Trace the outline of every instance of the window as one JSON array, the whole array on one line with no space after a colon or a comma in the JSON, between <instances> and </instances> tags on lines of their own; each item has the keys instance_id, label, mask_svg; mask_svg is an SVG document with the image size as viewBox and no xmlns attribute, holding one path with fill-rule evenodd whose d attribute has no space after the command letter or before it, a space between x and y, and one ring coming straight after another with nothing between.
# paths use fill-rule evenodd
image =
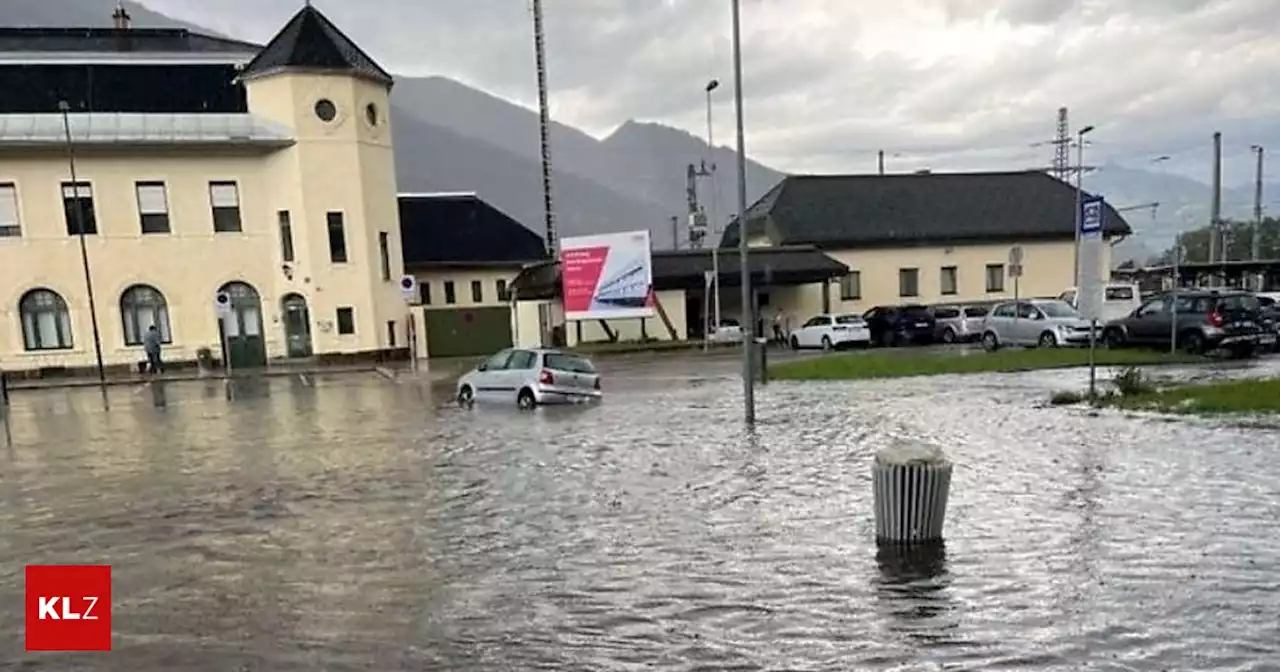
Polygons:
<instances>
[{"instance_id":1,"label":"window","mask_svg":"<svg viewBox=\"0 0 1280 672\"><path fill-rule=\"evenodd\" d=\"M344 225L344 216L342 212L328 212L327 219L328 238L331 262L336 263L344 263L348 262Z\"/></svg>"},{"instance_id":2,"label":"window","mask_svg":"<svg viewBox=\"0 0 1280 672\"><path fill-rule=\"evenodd\" d=\"M489 371L502 370L506 369L508 362L512 357L514 353L512 350L503 350L491 357L481 364L481 370Z\"/></svg>"},{"instance_id":3,"label":"window","mask_svg":"<svg viewBox=\"0 0 1280 672\"><path fill-rule=\"evenodd\" d=\"M502 302L506 302L510 301L510 296L508 292L507 281L504 279L499 279L495 281L496 293L498 301Z\"/></svg>"},{"instance_id":4,"label":"window","mask_svg":"<svg viewBox=\"0 0 1280 672\"><path fill-rule=\"evenodd\" d=\"M1132 287L1126 286L1110 286L1105 288L1105 301L1130 301L1134 299L1134 291Z\"/></svg>"},{"instance_id":5,"label":"window","mask_svg":"<svg viewBox=\"0 0 1280 672\"><path fill-rule=\"evenodd\" d=\"M507 369L518 370L529 370L535 367L537 357L535 353L527 350L520 350L514 352L507 364Z\"/></svg>"},{"instance_id":6,"label":"window","mask_svg":"<svg viewBox=\"0 0 1280 672\"><path fill-rule=\"evenodd\" d=\"M830 322L828 317L824 316L817 316L810 319L803 324L801 328L807 328L823 326L829 326Z\"/></svg>"},{"instance_id":7,"label":"window","mask_svg":"<svg viewBox=\"0 0 1280 672\"><path fill-rule=\"evenodd\" d=\"M391 278L391 269L389 245L389 234L386 232L379 232L378 236L379 240L380 264L381 272L383 281L389 281Z\"/></svg>"},{"instance_id":8,"label":"window","mask_svg":"<svg viewBox=\"0 0 1280 672\"><path fill-rule=\"evenodd\" d=\"M966 307L964 310L964 316L967 318L978 318L985 317L988 313L988 309L984 307Z\"/></svg>"},{"instance_id":9,"label":"window","mask_svg":"<svg viewBox=\"0 0 1280 672\"><path fill-rule=\"evenodd\" d=\"M452 281L445 281L444 285L445 303L451 305L456 303L456 298L454 282Z\"/></svg>"},{"instance_id":10,"label":"window","mask_svg":"<svg viewBox=\"0 0 1280 672\"><path fill-rule=\"evenodd\" d=\"M120 307L123 320L125 345L131 346L142 345L144 337L150 327L155 326L163 343L171 343L172 339L166 301L163 295L156 288L146 285L135 285L128 288L121 296Z\"/></svg>"},{"instance_id":11,"label":"window","mask_svg":"<svg viewBox=\"0 0 1280 672\"><path fill-rule=\"evenodd\" d=\"M952 307L943 307L934 309L934 316L936 320L953 319L960 317L960 309Z\"/></svg>"},{"instance_id":12,"label":"window","mask_svg":"<svg viewBox=\"0 0 1280 672\"><path fill-rule=\"evenodd\" d=\"M1141 317L1147 317L1167 314L1169 312L1171 297L1163 297L1149 301L1140 308L1138 315Z\"/></svg>"},{"instance_id":13,"label":"window","mask_svg":"<svg viewBox=\"0 0 1280 672\"><path fill-rule=\"evenodd\" d=\"M314 112L320 120L327 123L333 121L337 115L337 109L335 104L329 99L320 99L314 105Z\"/></svg>"},{"instance_id":14,"label":"window","mask_svg":"<svg viewBox=\"0 0 1280 672\"><path fill-rule=\"evenodd\" d=\"M903 268L899 270L899 295L902 297L914 297L919 295L919 271L915 268Z\"/></svg>"},{"instance_id":15,"label":"window","mask_svg":"<svg viewBox=\"0 0 1280 672\"><path fill-rule=\"evenodd\" d=\"M21 237L21 229L18 214L18 205L16 184L11 183L0 183L0 238L7 237Z\"/></svg>"},{"instance_id":16,"label":"window","mask_svg":"<svg viewBox=\"0 0 1280 672\"><path fill-rule=\"evenodd\" d=\"M597 373L591 362L581 357L569 354L559 353L548 353L544 355L544 366L549 369L576 373L591 374Z\"/></svg>"},{"instance_id":17,"label":"window","mask_svg":"<svg viewBox=\"0 0 1280 672\"><path fill-rule=\"evenodd\" d=\"M475 303L482 303L484 302L482 281L474 280L470 284L472 301Z\"/></svg>"},{"instance_id":18,"label":"window","mask_svg":"<svg viewBox=\"0 0 1280 672\"><path fill-rule=\"evenodd\" d=\"M291 216L289 210L280 210L277 214L282 257L284 262L295 262L295 253L291 225Z\"/></svg>"},{"instance_id":19,"label":"window","mask_svg":"<svg viewBox=\"0 0 1280 672\"><path fill-rule=\"evenodd\" d=\"M48 289L35 289L26 293L19 301L19 310L24 340L24 347L27 351L65 349L72 348L72 335L69 311L66 303L60 295Z\"/></svg>"},{"instance_id":20,"label":"window","mask_svg":"<svg viewBox=\"0 0 1280 672\"><path fill-rule=\"evenodd\" d=\"M1008 304L1001 304L996 307L992 313L992 316L1003 318L1013 318L1017 315L1015 304L1010 303Z\"/></svg>"},{"instance_id":21,"label":"window","mask_svg":"<svg viewBox=\"0 0 1280 672\"><path fill-rule=\"evenodd\" d=\"M209 189L214 232L242 232L242 226L238 186L236 182L209 182Z\"/></svg>"},{"instance_id":22,"label":"window","mask_svg":"<svg viewBox=\"0 0 1280 672\"><path fill-rule=\"evenodd\" d=\"M986 291L990 293L1004 292L1004 283L1005 273L1003 264L988 264L986 267Z\"/></svg>"},{"instance_id":23,"label":"window","mask_svg":"<svg viewBox=\"0 0 1280 672\"><path fill-rule=\"evenodd\" d=\"M861 300L861 292L860 271L852 270L840 279L841 300Z\"/></svg>"},{"instance_id":24,"label":"window","mask_svg":"<svg viewBox=\"0 0 1280 672\"><path fill-rule=\"evenodd\" d=\"M147 234L170 233L170 222L167 204L167 196L165 182L137 182L135 186L137 203L140 219L141 233Z\"/></svg>"},{"instance_id":25,"label":"window","mask_svg":"<svg viewBox=\"0 0 1280 672\"><path fill-rule=\"evenodd\" d=\"M387 329L388 345L393 348L396 347L396 321L392 320L387 321Z\"/></svg>"},{"instance_id":26,"label":"window","mask_svg":"<svg viewBox=\"0 0 1280 672\"><path fill-rule=\"evenodd\" d=\"M1020 302L1017 306L1017 316L1021 319L1037 319L1039 316L1039 311L1031 303Z\"/></svg>"},{"instance_id":27,"label":"window","mask_svg":"<svg viewBox=\"0 0 1280 672\"><path fill-rule=\"evenodd\" d=\"M336 311L337 330L340 335L350 335L355 333L354 314L354 309L350 307L339 307Z\"/></svg>"},{"instance_id":28,"label":"window","mask_svg":"<svg viewBox=\"0 0 1280 672\"><path fill-rule=\"evenodd\" d=\"M945 295L955 295L958 291L958 276L957 267L953 266L945 266L940 269L940 294Z\"/></svg>"},{"instance_id":29,"label":"window","mask_svg":"<svg viewBox=\"0 0 1280 672\"><path fill-rule=\"evenodd\" d=\"M432 295L430 282L419 282L420 304L425 306L431 305Z\"/></svg>"},{"instance_id":30,"label":"window","mask_svg":"<svg viewBox=\"0 0 1280 672\"><path fill-rule=\"evenodd\" d=\"M83 223L83 234L88 235L93 235L97 233L95 212L94 214L92 186L85 182L79 182L74 185L68 182L62 184L64 211L68 235L74 236L81 234L81 223Z\"/></svg>"}]
</instances>

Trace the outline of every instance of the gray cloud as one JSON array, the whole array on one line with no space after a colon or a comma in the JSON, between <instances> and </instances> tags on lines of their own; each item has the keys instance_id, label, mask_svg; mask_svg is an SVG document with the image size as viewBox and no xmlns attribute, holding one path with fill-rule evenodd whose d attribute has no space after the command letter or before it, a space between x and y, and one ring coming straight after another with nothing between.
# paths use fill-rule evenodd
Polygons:
<instances>
[{"instance_id":1,"label":"gray cloud","mask_svg":"<svg viewBox=\"0 0 1280 672\"><path fill-rule=\"evenodd\" d=\"M1050 149L1029 146L1052 135L1057 107L1068 105L1075 121L1097 125L1091 150L1098 158L1138 163L1155 154L1186 155L1190 170L1212 130L1221 130L1241 145L1280 141L1280 90L1272 82L1280 61L1280 43L1268 31L1280 22L1280 3L1273 0L898 0L892 3L843 0L743 0L748 152L781 169L803 171L867 170L874 165L874 152L883 147L903 168L1026 167L1048 163ZM659 121L703 133L703 84L712 76L726 82L717 95L717 138L732 138L729 0L545 0L552 103L556 118L601 135L630 118ZM453 77L530 107L536 99L529 0L315 0L315 4L392 71L408 75L438 74ZM265 42L298 8L299 0L142 0L150 8L231 34Z\"/></svg>"}]
</instances>

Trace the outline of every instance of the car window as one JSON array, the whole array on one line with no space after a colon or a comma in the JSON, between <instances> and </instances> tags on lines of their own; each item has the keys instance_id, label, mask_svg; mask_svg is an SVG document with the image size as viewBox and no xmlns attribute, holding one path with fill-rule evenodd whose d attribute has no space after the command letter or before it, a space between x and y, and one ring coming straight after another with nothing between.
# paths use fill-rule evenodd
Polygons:
<instances>
[{"instance_id":1,"label":"car window","mask_svg":"<svg viewBox=\"0 0 1280 672\"><path fill-rule=\"evenodd\" d=\"M934 314L935 318L940 320L945 319L952 319L960 316L960 310L956 308L939 308L934 310Z\"/></svg>"},{"instance_id":2,"label":"car window","mask_svg":"<svg viewBox=\"0 0 1280 672\"><path fill-rule=\"evenodd\" d=\"M922 319L932 317L929 308L922 306L911 306L903 309L904 316L915 319Z\"/></svg>"},{"instance_id":3,"label":"car window","mask_svg":"<svg viewBox=\"0 0 1280 672\"><path fill-rule=\"evenodd\" d=\"M1081 316L1069 303L1061 301L1046 301L1038 303L1037 307L1050 318L1076 318Z\"/></svg>"},{"instance_id":4,"label":"car window","mask_svg":"<svg viewBox=\"0 0 1280 672\"><path fill-rule=\"evenodd\" d=\"M535 352L524 350L518 350L513 353L510 359L507 363L507 369L512 370L527 370L535 368L536 356Z\"/></svg>"},{"instance_id":5,"label":"car window","mask_svg":"<svg viewBox=\"0 0 1280 672\"><path fill-rule=\"evenodd\" d=\"M596 370L590 361L584 358L578 356L561 353L548 353L544 355L544 366L549 369L578 373L595 373Z\"/></svg>"},{"instance_id":6,"label":"car window","mask_svg":"<svg viewBox=\"0 0 1280 672\"><path fill-rule=\"evenodd\" d=\"M983 307L968 307L964 309L964 317L971 318L985 317L988 313L988 309Z\"/></svg>"},{"instance_id":7,"label":"car window","mask_svg":"<svg viewBox=\"0 0 1280 672\"><path fill-rule=\"evenodd\" d=\"M1260 304L1255 296L1244 294L1228 295L1220 297L1218 305L1224 310L1237 310L1256 311L1260 309Z\"/></svg>"},{"instance_id":8,"label":"car window","mask_svg":"<svg viewBox=\"0 0 1280 672\"><path fill-rule=\"evenodd\" d=\"M827 319L820 316L811 318L802 326L807 327L812 327L823 326L828 324Z\"/></svg>"},{"instance_id":9,"label":"car window","mask_svg":"<svg viewBox=\"0 0 1280 672\"><path fill-rule=\"evenodd\" d=\"M1039 316L1039 312L1035 307L1035 306L1029 303L1019 303L1017 306L1017 314L1019 318L1028 319L1034 319Z\"/></svg>"},{"instance_id":10,"label":"car window","mask_svg":"<svg viewBox=\"0 0 1280 672\"><path fill-rule=\"evenodd\" d=\"M1276 300L1270 297L1259 296L1257 299L1259 303L1262 307L1270 307L1276 305Z\"/></svg>"},{"instance_id":11,"label":"car window","mask_svg":"<svg viewBox=\"0 0 1280 672\"><path fill-rule=\"evenodd\" d=\"M1168 306L1170 299L1167 297L1162 297L1146 302L1139 310L1139 315L1144 317L1149 316L1154 316L1168 312Z\"/></svg>"},{"instance_id":12,"label":"car window","mask_svg":"<svg viewBox=\"0 0 1280 672\"><path fill-rule=\"evenodd\" d=\"M872 308L867 311L863 314L863 318L869 320L875 318L880 315L882 309L876 308Z\"/></svg>"},{"instance_id":13,"label":"car window","mask_svg":"<svg viewBox=\"0 0 1280 672\"><path fill-rule=\"evenodd\" d=\"M1014 304L1000 304L993 311L992 315L996 317L1007 318L1014 317L1016 314Z\"/></svg>"},{"instance_id":14,"label":"car window","mask_svg":"<svg viewBox=\"0 0 1280 672\"><path fill-rule=\"evenodd\" d=\"M722 319L720 324L721 328L730 328L741 327L737 320L731 319L725 318L727 319Z\"/></svg>"},{"instance_id":15,"label":"car window","mask_svg":"<svg viewBox=\"0 0 1280 672\"><path fill-rule=\"evenodd\" d=\"M484 369L487 371L504 370L513 353L513 350L503 350L487 359L483 364Z\"/></svg>"},{"instance_id":16,"label":"car window","mask_svg":"<svg viewBox=\"0 0 1280 672\"><path fill-rule=\"evenodd\" d=\"M1061 294L1058 298L1069 303L1074 303L1075 299L1075 291L1068 291Z\"/></svg>"},{"instance_id":17,"label":"car window","mask_svg":"<svg viewBox=\"0 0 1280 672\"><path fill-rule=\"evenodd\" d=\"M1115 286L1105 288L1105 301L1132 301L1134 298L1134 291L1132 287L1126 286Z\"/></svg>"},{"instance_id":18,"label":"car window","mask_svg":"<svg viewBox=\"0 0 1280 672\"><path fill-rule=\"evenodd\" d=\"M835 320L837 324L862 324L864 321L862 317L850 314L848 315L841 315L836 317Z\"/></svg>"}]
</instances>

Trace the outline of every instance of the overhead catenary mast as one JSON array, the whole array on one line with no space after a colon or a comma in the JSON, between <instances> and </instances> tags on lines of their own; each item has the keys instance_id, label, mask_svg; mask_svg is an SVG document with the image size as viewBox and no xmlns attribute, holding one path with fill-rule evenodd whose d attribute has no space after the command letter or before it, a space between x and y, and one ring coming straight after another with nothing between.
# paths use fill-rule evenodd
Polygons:
<instances>
[{"instance_id":1,"label":"overhead catenary mast","mask_svg":"<svg viewBox=\"0 0 1280 672\"><path fill-rule=\"evenodd\" d=\"M555 257L557 253L557 235L552 196L552 165L549 133L550 125L547 83L545 47L541 0L531 0L531 9L533 16L535 51L540 122L539 126L542 173L546 248L549 255Z\"/></svg>"}]
</instances>

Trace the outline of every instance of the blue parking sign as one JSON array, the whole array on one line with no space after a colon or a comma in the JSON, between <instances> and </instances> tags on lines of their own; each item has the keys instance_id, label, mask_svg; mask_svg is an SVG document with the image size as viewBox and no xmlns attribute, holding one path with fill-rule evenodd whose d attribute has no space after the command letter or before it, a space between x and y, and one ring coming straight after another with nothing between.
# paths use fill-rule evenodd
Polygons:
<instances>
[{"instance_id":1,"label":"blue parking sign","mask_svg":"<svg viewBox=\"0 0 1280 672\"><path fill-rule=\"evenodd\" d=\"M1081 202L1080 234L1094 234L1102 232L1103 214L1103 198L1092 198Z\"/></svg>"}]
</instances>

